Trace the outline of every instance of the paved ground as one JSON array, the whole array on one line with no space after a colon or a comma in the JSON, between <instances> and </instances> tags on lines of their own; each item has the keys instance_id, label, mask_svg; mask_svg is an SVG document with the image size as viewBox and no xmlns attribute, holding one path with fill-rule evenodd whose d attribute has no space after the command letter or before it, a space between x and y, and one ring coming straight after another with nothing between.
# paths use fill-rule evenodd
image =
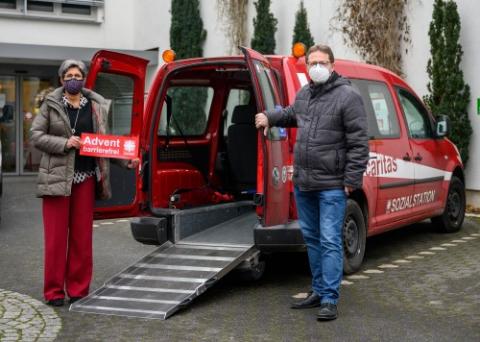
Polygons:
<instances>
[{"instance_id":1,"label":"paved ground","mask_svg":"<svg viewBox=\"0 0 480 342\"><path fill-rule=\"evenodd\" d=\"M480 222L468 218L461 232L454 234L437 234L429 223L423 223L369 239L365 265L361 272L344 280L339 308L340 316L336 321L321 324L315 320L315 309L300 311L288 310L288 304L294 295L301 296L309 287L308 265L304 254L279 254L270 257L266 274L259 282L243 283L233 276L228 276L199 298L188 308L165 321L70 313L66 307L54 310L44 305L42 297L43 239L40 210L40 201L34 198L33 180L29 178L6 178L4 187L0 233L0 341L173 341L450 341L480 341ZM131 238L127 222L110 221L114 224L96 223L94 241L95 270L92 288L98 287L111 276L153 249L139 244Z\"/></svg>"}]
</instances>

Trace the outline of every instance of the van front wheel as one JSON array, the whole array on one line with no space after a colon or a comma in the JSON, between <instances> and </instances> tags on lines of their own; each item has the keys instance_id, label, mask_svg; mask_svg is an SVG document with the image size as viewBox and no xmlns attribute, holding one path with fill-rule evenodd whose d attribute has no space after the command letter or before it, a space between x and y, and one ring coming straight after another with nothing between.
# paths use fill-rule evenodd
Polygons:
<instances>
[{"instance_id":1,"label":"van front wheel","mask_svg":"<svg viewBox=\"0 0 480 342\"><path fill-rule=\"evenodd\" d=\"M344 265L343 270L344 274L351 274L357 272L360 268L364 257L366 246L366 223L361 209L357 202L351 199L348 199L344 223L343 232Z\"/></svg>"},{"instance_id":2,"label":"van front wheel","mask_svg":"<svg viewBox=\"0 0 480 342\"><path fill-rule=\"evenodd\" d=\"M443 214L431 219L432 222L440 232L449 233L459 231L462 225L465 216L466 202L465 187L462 181L457 176L452 176L447 197L445 208Z\"/></svg>"}]
</instances>

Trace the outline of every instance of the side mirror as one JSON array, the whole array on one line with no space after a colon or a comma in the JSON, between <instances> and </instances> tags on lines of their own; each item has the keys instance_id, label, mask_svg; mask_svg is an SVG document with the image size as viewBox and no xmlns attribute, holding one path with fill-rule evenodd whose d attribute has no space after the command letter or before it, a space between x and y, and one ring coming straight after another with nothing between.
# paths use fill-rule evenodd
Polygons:
<instances>
[{"instance_id":1,"label":"side mirror","mask_svg":"<svg viewBox=\"0 0 480 342\"><path fill-rule=\"evenodd\" d=\"M441 138L446 137L449 133L449 120L448 116L444 115L440 115L437 120L435 125L436 131L436 137Z\"/></svg>"}]
</instances>

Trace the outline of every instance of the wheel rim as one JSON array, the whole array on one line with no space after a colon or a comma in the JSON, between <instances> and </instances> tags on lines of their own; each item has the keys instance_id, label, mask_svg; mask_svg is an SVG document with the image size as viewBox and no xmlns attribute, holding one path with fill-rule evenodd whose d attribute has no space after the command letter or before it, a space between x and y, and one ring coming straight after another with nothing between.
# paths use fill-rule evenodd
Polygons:
<instances>
[{"instance_id":1,"label":"wheel rim","mask_svg":"<svg viewBox=\"0 0 480 342\"><path fill-rule=\"evenodd\" d=\"M359 251L359 232L358 225L352 217L348 217L345 221L344 228L344 243L346 252L348 257L355 256Z\"/></svg>"},{"instance_id":2,"label":"wheel rim","mask_svg":"<svg viewBox=\"0 0 480 342\"><path fill-rule=\"evenodd\" d=\"M448 195L447 204L447 210L449 219L453 224L457 224L461 214L462 210L462 201L460 193L457 191L453 191Z\"/></svg>"}]
</instances>

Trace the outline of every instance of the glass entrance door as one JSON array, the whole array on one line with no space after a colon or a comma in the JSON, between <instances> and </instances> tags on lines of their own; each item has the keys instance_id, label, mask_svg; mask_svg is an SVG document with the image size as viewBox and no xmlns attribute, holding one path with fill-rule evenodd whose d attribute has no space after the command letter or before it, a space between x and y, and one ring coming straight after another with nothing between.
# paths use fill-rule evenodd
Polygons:
<instances>
[{"instance_id":1,"label":"glass entrance door","mask_svg":"<svg viewBox=\"0 0 480 342\"><path fill-rule=\"evenodd\" d=\"M21 143L22 147L20 159L22 162L22 168L21 173L37 172L40 162L41 152L34 147L30 140L30 136L29 132L34 118L38 115L41 102L44 96L54 89L52 78L46 77L32 77L22 77L21 82L21 105L22 109L21 114Z\"/></svg>"},{"instance_id":2,"label":"glass entrance door","mask_svg":"<svg viewBox=\"0 0 480 342\"><path fill-rule=\"evenodd\" d=\"M16 124L18 96L17 95L17 76L0 76L0 139L2 146L2 171L6 173L15 173L17 170L17 133Z\"/></svg>"},{"instance_id":3,"label":"glass entrance door","mask_svg":"<svg viewBox=\"0 0 480 342\"><path fill-rule=\"evenodd\" d=\"M40 98L50 91L54 89L56 80L54 76L38 76L0 75L0 136L2 147L2 171L6 174L27 174L37 172L40 160L41 152L36 149L30 141L30 129L34 118L39 112L40 102Z\"/></svg>"}]
</instances>

